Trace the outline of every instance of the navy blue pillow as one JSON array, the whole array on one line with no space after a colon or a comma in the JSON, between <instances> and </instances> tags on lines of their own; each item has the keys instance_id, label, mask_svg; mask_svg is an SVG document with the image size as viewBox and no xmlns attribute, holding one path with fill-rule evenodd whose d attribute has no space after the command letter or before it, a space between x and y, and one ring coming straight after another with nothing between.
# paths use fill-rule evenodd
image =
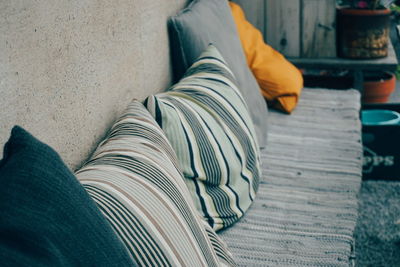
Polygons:
<instances>
[{"instance_id":1,"label":"navy blue pillow","mask_svg":"<svg viewBox=\"0 0 400 267\"><path fill-rule=\"evenodd\" d=\"M0 162L0 261L2 266L102 266L130 266L135 265L122 241L117 237L110 225L87 193L56 152L50 147L36 139L22 128L15 126L12 130L11 137L5 146L3 158Z\"/></svg>"}]
</instances>

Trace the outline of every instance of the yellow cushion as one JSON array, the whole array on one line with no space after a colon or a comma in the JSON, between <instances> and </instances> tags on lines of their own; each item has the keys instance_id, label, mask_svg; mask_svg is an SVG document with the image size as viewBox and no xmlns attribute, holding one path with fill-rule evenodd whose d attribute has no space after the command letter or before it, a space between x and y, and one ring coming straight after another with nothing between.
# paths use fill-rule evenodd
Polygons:
<instances>
[{"instance_id":1,"label":"yellow cushion","mask_svg":"<svg viewBox=\"0 0 400 267\"><path fill-rule=\"evenodd\" d=\"M257 80L263 95L272 106L288 113L289 113L295 108L303 86L303 78L301 72L282 55L264 42L261 32L245 19L245 15L240 6L234 3L229 2L231 9L237 28L241 42L247 58L247 62Z\"/></svg>"}]
</instances>

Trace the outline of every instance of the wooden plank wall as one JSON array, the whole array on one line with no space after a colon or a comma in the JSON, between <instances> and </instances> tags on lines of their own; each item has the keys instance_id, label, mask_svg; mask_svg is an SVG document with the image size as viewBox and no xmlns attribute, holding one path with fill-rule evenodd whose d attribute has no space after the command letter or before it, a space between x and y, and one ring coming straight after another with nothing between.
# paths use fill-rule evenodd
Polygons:
<instances>
[{"instance_id":1,"label":"wooden plank wall","mask_svg":"<svg viewBox=\"0 0 400 267\"><path fill-rule=\"evenodd\" d=\"M245 12L248 20L262 32L267 43L286 56L291 57L316 58L336 57L336 36L335 23L336 19L335 14L336 0L235 0L233 1L241 5Z\"/></svg>"},{"instance_id":2,"label":"wooden plank wall","mask_svg":"<svg viewBox=\"0 0 400 267\"><path fill-rule=\"evenodd\" d=\"M288 1L276 0L266 0L265 8L266 8L265 26L266 24L265 37L266 42L280 52L287 56L294 57L299 57L301 52L300 41L300 29L299 25L300 17L300 0L292 0Z\"/></svg>"},{"instance_id":3,"label":"wooden plank wall","mask_svg":"<svg viewBox=\"0 0 400 267\"><path fill-rule=\"evenodd\" d=\"M336 0L302 0L302 12L301 29L302 33L301 44L302 51L301 52L301 57L308 58L331 57L336 57L336 33L335 29L336 13Z\"/></svg>"},{"instance_id":4,"label":"wooden plank wall","mask_svg":"<svg viewBox=\"0 0 400 267\"><path fill-rule=\"evenodd\" d=\"M244 11L246 15L247 20L249 21L261 31L264 35L265 36L265 0L235 0L231 2L234 2L240 5Z\"/></svg>"}]
</instances>

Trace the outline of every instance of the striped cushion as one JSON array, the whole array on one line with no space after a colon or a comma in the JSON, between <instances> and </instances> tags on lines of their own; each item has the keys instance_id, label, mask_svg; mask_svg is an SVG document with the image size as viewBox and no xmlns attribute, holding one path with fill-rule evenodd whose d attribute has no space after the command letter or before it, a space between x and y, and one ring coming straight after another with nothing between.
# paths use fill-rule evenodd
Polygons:
<instances>
[{"instance_id":1,"label":"striped cushion","mask_svg":"<svg viewBox=\"0 0 400 267\"><path fill-rule=\"evenodd\" d=\"M249 207L253 200L258 189L260 173L259 162L259 150L252 121L248 113L246 105L235 84L232 73L215 47L211 44L207 49L189 69L184 78L167 92L148 97L145 103L148 109L162 128L177 154L179 162L184 174L187 185L198 208L214 230L219 230L231 225L239 219Z\"/></svg>"},{"instance_id":2,"label":"striped cushion","mask_svg":"<svg viewBox=\"0 0 400 267\"><path fill-rule=\"evenodd\" d=\"M116 122L108 136L99 146L91 158L76 174L80 181L119 235L138 264L142 266L211 266L234 265L230 255L227 251L225 246L215 234L201 218L196 210L181 173L177 166L176 156L170 145L155 121L141 103L134 101L130 105L122 117Z\"/></svg>"}]
</instances>

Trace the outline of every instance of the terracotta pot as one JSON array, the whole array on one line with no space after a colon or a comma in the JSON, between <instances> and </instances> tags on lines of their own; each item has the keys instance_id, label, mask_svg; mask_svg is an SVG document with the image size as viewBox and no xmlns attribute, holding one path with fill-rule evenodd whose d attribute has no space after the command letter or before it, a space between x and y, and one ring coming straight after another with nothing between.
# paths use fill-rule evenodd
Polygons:
<instances>
[{"instance_id":1,"label":"terracotta pot","mask_svg":"<svg viewBox=\"0 0 400 267\"><path fill-rule=\"evenodd\" d=\"M390 72L375 72L371 73L365 73L365 80L363 84L364 92L363 90L363 95L362 99L364 103L383 103L387 102L389 98L391 93L395 90L396 84L396 79L394 74Z\"/></svg>"},{"instance_id":2,"label":"terracotta pot","mask_svg":"<svg viewBox=\"0 0 400 267\"><path fill-rule=\"evenodd\" d=\"M371 10L361 9L353 9L343 8L337 10L337 47L339 57L358 59L365 59L386 57L388 53L388 47L390 23L390 9L384 9Z\"/></svg>"}]
</instances>

